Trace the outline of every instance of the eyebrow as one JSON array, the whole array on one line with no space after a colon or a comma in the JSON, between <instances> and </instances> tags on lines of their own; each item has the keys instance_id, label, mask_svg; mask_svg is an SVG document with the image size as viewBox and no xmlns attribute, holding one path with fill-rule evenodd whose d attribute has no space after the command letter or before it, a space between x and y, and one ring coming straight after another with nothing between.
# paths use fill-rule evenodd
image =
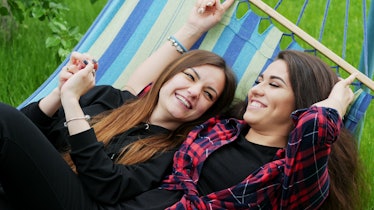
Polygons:
<instances>
[{"instance_id":1,"label":"eyebrow","mask_svg":"<svg viewBox=\"0 0 374 210\"><path fill-rule=\"evenodd\" d=\"M197 72L193 67L190 67L190 68L195 74L198 78L199 80L200 78L200 76Z\"/></svg>"},{"instance_id":2,"label":"eyebrow","mask_svg":"<svg viewBox=\"0 0 374 210\"><path fill-rule=\"evenodd\" d=\"M275 79L279 80L287 86L289 86L287 84L281 77L272 75L271 74L270 79ZM259 78L263 78L263 74L262 73L259 77Z\"/></svg>"},{"instance_id":3,"label":"eyebrow","mask_svg":"<svg viewBox=\"0 0 374 210\"><path fill-rule=\"evenodd\" d=\"M200 76L196 70L192 67L189 68L195 73L195 74L200 81ZM218 95L218 93L213 87L209 86L208 89L212 90L216 95L217 97Z\"/></svg>"}]
</instances>

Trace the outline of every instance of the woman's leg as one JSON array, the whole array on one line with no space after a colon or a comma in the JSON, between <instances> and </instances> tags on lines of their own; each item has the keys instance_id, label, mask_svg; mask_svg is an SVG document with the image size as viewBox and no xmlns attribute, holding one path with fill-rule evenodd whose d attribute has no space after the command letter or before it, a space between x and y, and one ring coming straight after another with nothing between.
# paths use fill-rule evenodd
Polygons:
<instances>
[{"instance_id":1,"label":"woman's leg","mask_svg":"<svg viewBox=\"0 0 374 210\"><path fill-rule=\"evenodd\" d=\"M5 194L1 185L0 183L0 209L3 210L10 210L14 209L11 205L11 204L7 198Z\"/></svg>"},{"instance_id":2,"label":"woman's leg","mask_svg":"<svg viewBox=\"0 0 374 210\"><path fill-rule=\"evenodd\" d=\"M0 103L0 181L8 198L12 201L13 204L18 205L23 209L95 209L94 204L83 188L78 178L72 171L62 158L55 148L50 144L48 140L30 120L19 111L12 107Z\"/></svg>"}]
</instances>

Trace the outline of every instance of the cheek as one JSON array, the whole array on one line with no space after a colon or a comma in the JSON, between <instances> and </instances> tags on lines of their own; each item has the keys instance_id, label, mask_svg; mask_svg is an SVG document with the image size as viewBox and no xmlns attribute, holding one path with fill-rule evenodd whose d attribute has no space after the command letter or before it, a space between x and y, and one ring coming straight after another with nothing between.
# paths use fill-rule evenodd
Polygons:
<instances>
[{"instance_id":1,"label":"cheek","mask_svg":"<svg viewBox=\"0 0 374 210\"><path fill-rule=\"evenodd\" d=\"M204 100L199 101L199 102L196 108L197 112L198 112L202 114L206 112L214 103L210 102L208 102L208 101L204 99Z\"/></svg>"},{"instance_id":2,"label":"cheek","mask_svg":"<svg viewBox=\"0 0 374 210\"><path fill-rule=\"evenodd\" d=\"M289 115L294 111L295 101L293 96L285 96L281 101L280 99L278 103L280 106L280 110L284 112L285 115Z\"/></svg>"},{"instance_id":3,"label":"cheek","mask_svg":"<svg viewBox=\"0 0 374 210\"><path fill-rule=\"evenodd\" d=\"M168 80L170 81L165 82L161 88L160 89L160 94L162 93L169 92L173 90L174 87L175 89L175 82L172 80Z\"/></svg>"}]
</instances>

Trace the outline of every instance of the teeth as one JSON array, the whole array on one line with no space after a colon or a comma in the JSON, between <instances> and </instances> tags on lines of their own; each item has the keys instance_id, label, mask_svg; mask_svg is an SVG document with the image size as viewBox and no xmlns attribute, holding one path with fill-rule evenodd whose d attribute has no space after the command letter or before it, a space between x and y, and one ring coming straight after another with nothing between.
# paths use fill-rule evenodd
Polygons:
<instances>
[{"instance_id":1,"label":"teeth","mask_svg":"<svg viewBox=\"0 0 374 210\"><path fill-rule=\"evenodd\" d=\"M186 99L180 96L181 95L176 95L177 98L188 108L190 108L191 107L189 103L187 102L189 101L184 100Z\"/></svg>"},{"instance_id":2,"label":"teeth","mask_svg":"<svg viewBox=\"0 0 374 210\"><path fill-rule=\"evenodd\" d=\"M262 104L258 102L254 101L252 103L251 101L251 106L254 107L256 107L261 108L262 106Z\"/></svg>"}]
</instances>

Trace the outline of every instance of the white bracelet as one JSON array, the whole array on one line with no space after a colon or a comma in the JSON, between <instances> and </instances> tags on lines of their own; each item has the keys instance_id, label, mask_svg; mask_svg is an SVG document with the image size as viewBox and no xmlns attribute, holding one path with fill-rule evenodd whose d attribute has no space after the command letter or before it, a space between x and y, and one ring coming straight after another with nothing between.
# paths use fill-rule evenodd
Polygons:
<instances>
[{"instance_id":1,"label":"white bracelet","mask_svg":"<svg viewBox=\"0 0 374 210\"><path fill-rule=\"evenodd\" d=\"M175 37L171 36L169 36L168 39L171 43L173 47L174 46L176 48L177 52L181 53L182 54L186 52L187 52L187 50Z\"/></svg>"},{"instance_id":2,"label":"white bracelet","mask_svg":"<svg viewBox=\"0 0 374 210\"><path fill-rule=\"evenodd\" d=\"M68 119L65 123L64 121L64 127L68 127L68 123L72 121L79 120L84 120L89 121L91 119L90 115L86 115L82 117L73 118L69 120Z\"/></svg>"}]
</instances>

